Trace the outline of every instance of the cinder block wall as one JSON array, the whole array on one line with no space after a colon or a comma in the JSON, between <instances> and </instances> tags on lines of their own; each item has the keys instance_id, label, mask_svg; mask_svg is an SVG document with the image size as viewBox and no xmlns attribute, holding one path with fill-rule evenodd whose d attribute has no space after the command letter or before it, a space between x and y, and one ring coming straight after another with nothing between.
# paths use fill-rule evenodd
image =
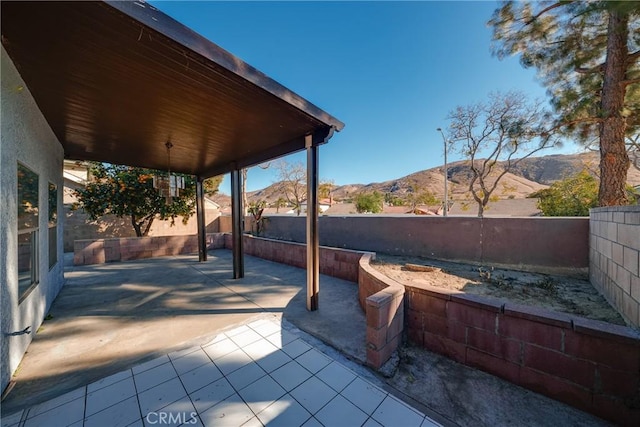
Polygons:
<instances>
[{"instance_id":1,"label":"cinder block wall","mask_svg":"<svg viewBox=\"0 0 640 427\"><path fill-rule=\"evenodd\" d=\"M295 243L251 236L244 234L243 239L243 252L248 255L255 256L260 258L301 268L307 268L307 251L306 244ZM319 273L353 282L358 282L359 268L358 270L359 261L365 252L327 247L320 247L319 258ZM233 249L231 235L226 234L225 245L226 249Z\"/></svg>"},{"instance_id":2,"label":"cinder block wall","mask_svg":"<svg viewBox=\"0 0 640 427\"><path fill-rule=\"evenodd\" d=\"M80 240L76 240L74 244L74 265L86 265L125 261L173 255L193 254L198 252L198 246L197 235L142 237ZM206 244L208 249L223 248L225 243L224 235L219 233L209 233L207 237Z\"/></svg>"},{"instance_id":3,"label":"cinder block wall","mask_svg":"<svg viewBox=\"0 0 640 427\"><path fill-rule=\"evenodd\" d=\"M320 244L324 246L344 248L390 254L418 256L507 267L518 269L565 273L571 273L578 269L586 272L589 262L588 242L589 234L589 218L510 218L438 217L416 216L351 215L347 216L323 216L319 218ZM267 217L261 236L275 239L302 243L306 241L306 217L275 215ZM220 220L220 232L230 231L230 218L222 216ZM249 216L245 221L245 229L249 230L251 222Z\"/></svg>"},{"instance_id":4,"label":"cinder block wall","mask_svg":"<svg viewBox=\"0 0 640 427\"><path fill-rule=\"evenodd\" d=\"M405 287L378 272L369 265L370 260L374 259L374 254L365 254L360 258L358 279L359 295L359 303L365 312L367 323L367 363L375 368L379 368L387 361L402 342L405 319Z\"/></svg>"},{"instance_id":5,"label":"cinder block wall","mask_svg":"<svg viewBox=\"0 0 640 427\"><path fill-rule=\"evenodd\" d=\"M640 206L599 207L590 211L590 233L589 271L591 284L602 293L611 305L615 307L625 320L636 327L640 327L640 279L639 275L640 263Z\"/></svg>"}]
</instances>

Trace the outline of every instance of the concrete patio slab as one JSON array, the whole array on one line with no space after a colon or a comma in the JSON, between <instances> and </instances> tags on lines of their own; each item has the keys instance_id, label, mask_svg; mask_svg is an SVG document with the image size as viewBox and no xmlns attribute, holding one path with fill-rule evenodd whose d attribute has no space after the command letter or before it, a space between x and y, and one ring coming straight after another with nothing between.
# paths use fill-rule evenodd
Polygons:
<instances>
[{"instance_id":1,"label":"concrete patio slab","mask_svg":"<svg viewBox=\"0 0 640 427\"><path fill-rule=\"evenodd\" d=\"M321 277L320 311L307 312L303 287L307 273L303 270L251 257L246 258L247 267L245 279L231 280L232 262L230 250L219 250L210 252L208 263L198 263L195 256L179 256L81 267L67 266L65 286L52 306L49 319L43 323L14 377L15 386L2 403L2 413L9 413L55 397L146 360L208 341L220 331L245 322L249 319L263 313L285 314L293 324L305 323L304 328L326 338L335 345L345 340L345 349L352 349L354 357L364 360L365 338L365 318L362 312L351 307L357 299L357 284L326 276ZM362 325L353 330L343 325Z\"/></svg>"}]
</instances>

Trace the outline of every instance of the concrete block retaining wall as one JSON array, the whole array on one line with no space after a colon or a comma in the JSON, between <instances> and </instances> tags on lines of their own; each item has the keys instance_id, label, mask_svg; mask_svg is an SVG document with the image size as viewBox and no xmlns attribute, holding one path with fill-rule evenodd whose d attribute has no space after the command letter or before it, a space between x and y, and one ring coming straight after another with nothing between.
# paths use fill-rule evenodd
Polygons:
<instances>
[{"instance_id":1,"label":"concrete block retaining wall","mask_svg":"<svg viewBox=\"0 0 640 427\"><path fill-rule=\"evenodd\" d=\"M477 368L529 389L622 425L637 425L640 421L640 335L633 329L532 307L500 303L488 298L429 287L406 286L403 297L406 335L411 342L464 364ZM396 282L362 266L367 259L361 260L360 283L369 282L370 291L399 286ZM394 320L389 313L384 319L390 326Z\"/></svg>"},{"instance_id":2,"label":"concrete block retaining wall","mask_svg":"<svg viewBox=\"0 0 640 427\"><path fill-rule=\"evenodd\" d=\"M197 235L182 235L174 236L117 238L90 240L75 240L74 245L74 265L85 265L132 260L171 255L192 254L198 252ZM219 233L207 234L207 248L219 248L224 247L224 236Z\"/></svg>"},{"instance_id":3,"label":"concrete block retaining wall","mask_svg":"<svg viewBox=\"0 0 640 427\"><path fill-rule=\"evenodd\" d=\"M608 301L630 324L640 328L640 206L619 206L592 209L590 213L590 237L589 270L591 282Z\"/></svg>"},{"instance_id":4,"label":"concrete block retaining wall","mask_svg":"<svg viewBox=\"0 0 640 427\"><path fill-rule=\"evenodd\" d=\"M192 234L187 236L177 236L118 238L90 240L76 240L74 244L74 265L85 265L132 260L171 255L193 254L198 252L197 236ZM301 268L306 268L306 244L288 242L243 235L243 248L245 254ZM336 248L320 247L320 273L358 283L358 267L359 259L366 252ZM227 233L208 233L207 238L207 249L225 248L230 250L233 246L231 235Z\"/></svg>"},{"instance_id":5,"label":"concrete block retaining wall","mask_svg":"<svg viewBox=\"0 0 640 427\"><path fill-rule=\"evenodd\" d=\"M359 304L365 313L367 322L367 364L376 368L381 367L391 356L401 342L404 323L404 306L403 301L404 287L395 283L390 284L384 281L382 276L369 266L369 260L375 256L371 253L326 247L320 247L320 273L358 283ZM244 235L243 248L246 254L306 269L306 244L288 242ZM225 247L232 249L232 237L227 233L225 241ZM363 276L362 271L368 272Z\"/></svg>"},{"instance_id":6,"label":"concrete block retaining wall","mask_svg":"<svg viewBox=\"0 0 640 427\"><path fill-rule=\"evenodd\" d=\"M172 255L194 254L198 252L197 234L186 236L177 236L118 238L90 240L76 240L74 244L74 265L85 265L124 261ZM286 242L243 235L243 248L245 254L301 268L306 268L306 244ZM320 273L336 277L353 282L358 282L358 261L365 252L336 248L320 247ZM227 233L208 233L207 238L207 249L221 248L232 249L233 245L231 235Z\"/></svg>"},{"instance_id":7,"label":"concrete block retaining wall","mask_svg":"<svg viewBox=\"0 0 640 427\"><path fill-rule=\"evenodd\" d=\"M369 265L370 260L375 256L371 254L366 254L360 258L358 279L359 291L359 302L366 314L367 326L367 364L379 369L391 356L401 343L404 327L404 320L405 314L404 305L405 287L384 276Z\"/></svg>"},{"instance_id":8,"label":"concrete block retaining wall","mask_svg":"<svg viewBox=\"0 0 640 427\"><path fill-rule=\"evenodd\" d=\"M243 249L245 254L301 268L306 268L307 262L307 255L306 244L290 242L244 235L243 240ZM320 263L319 267L320 273L358 283L358 262L365 252L336 248L320 247ZM225 248L232 249L231 235L227 235Z\"/></svg>"}]
</instances>

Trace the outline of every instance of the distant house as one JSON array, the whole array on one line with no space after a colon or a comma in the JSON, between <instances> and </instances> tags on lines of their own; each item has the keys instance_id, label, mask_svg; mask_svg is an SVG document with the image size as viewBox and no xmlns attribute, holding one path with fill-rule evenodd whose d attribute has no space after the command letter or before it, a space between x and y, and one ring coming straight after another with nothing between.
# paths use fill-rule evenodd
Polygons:
<instances>
[{"instance_id":1,"label":"distant house","mask_svg":"<svg viewBox=\"0 0 640 427\"><path fill-rule=\"evenodd\" d=\"M332 200L327 198L328 199L319 199L319 205L320 213L324 213L331 207L333 203ZM300 210L301 214L305 214L307 211L307 201L305 200L301 202L300 206ZM295 208L291 209L289 209L285 212L288 214L296 214L297 210Z\"/></svg>"},{"instance_id":2,"label":"distant house","mask_svg":"<svg viewBox=\"0 0 640 427\"><path fill-rule=\"evenodd\" d=\"M264 208L263 215L280 215L287 214L290 209L291 208L285 207L281 207L279 208L273 207Z\"/></svg>"},{"instance_id":3,"label":"distant house","mask_svg":"<svg viewBox=\"0 0 640 427\"><path fill-rule=\"evenodd\" d=\"M444 211L443 206L439 205L435 205L437 206L416 206L416 208L407 212L408 213L412 213L416 215L429 215L442 216Z\"/></svg>"},{"instance_id":4,"label":"distant house","mask_svg":"<svg viewBox=\"0 0 640 427\"><path fill-rule=\"evenodd\" d=\"M73 203L77 200L73 194L74 190L82 188L86 185L89 179L89 169L86 162L66 160L66 158L63 163L63 204L69 204Z\"/></svg>"},{"instance_id":5,"label":"distant house","mask_svg":"<svg viewBox=\"0 0 640 427\"><path fill-rule=\"evenodd\" d=\"M282 207L278 208L274 207L265 207L262 214L263 216L274 215L287 215L285 214L296 213L289 207ZM232 213L232 206L225 206L220 209L220 213L225 216L230 216Z\"/></svg>"}]
</instances>

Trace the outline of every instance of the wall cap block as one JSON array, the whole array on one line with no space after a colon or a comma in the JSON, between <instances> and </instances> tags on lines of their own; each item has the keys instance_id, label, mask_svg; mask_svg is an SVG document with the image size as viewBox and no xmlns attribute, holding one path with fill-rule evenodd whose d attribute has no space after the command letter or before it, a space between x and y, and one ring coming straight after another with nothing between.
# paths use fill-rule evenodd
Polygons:
<instances>
[{"instance_id":1,"label":"wall cap block","mask_svg":"<svg viewBox=\"0 0 640 427\"><path fill-rule=\"evenodd\" d=\"M366 305L369 306L378 308L391 303L393 296L383 290L376 293L366 298Z\"/></svg>"},{"instance_id":2,"label":"wall cap block","mask_svg":"<svg viewBox=\"0 0 640 427\"><path fill-rule=\"evenodd\" d=\"M637 331L629 327L611 324L606 322L578 317L573 319L573 330L576 332L597 337L605 338L609 340L637 346L640 351L640 332Z\"/></svg>"},{"instance_id":3,"label":"wall cap block","mask_svg":"<svg viewBox=\"0 0 640 427\"><path fill-rule=\"evenodd\" d=\"M590 213L591 215L599 213L610 212L636 212L640 211L640 207L637 205L633 205L629 206L617 206L603 207L591 208Z\"/></svg>"},{"instance_id":4,"label":"wall cap block","mask_svg":"<svg viewBox=\"0 0 640 427\"><path fill-rule=\"evenodd\" d=\"M427 295L427 296L445 300L451 300L453 295L459 295L464 294L464 292L455 290L445 289L427 285L419 284L413 284L409 285L404 285L409 291L417 293Z\"/></svg>"},{"instance_id":5,"label":"wall cap block","mask_svg":"<svg viewBox=\"0 0 640 427\"><path fill-rule=\"evenodd\" d=\"M466 305L475 307L492 312L499 313L503 312L505 304L501 301L478 295L461 293L451 295L451 301Z\"/></svg>"},{"instance_id":6,"label":"wall cap block","mask_svg":"<svg viewBox=\"0 0 640 427\"><path fill-rule=\"evenodd\" d=\"M360 258L359 262L360 266L368 275L390 287L400 287L404 289L404 286L395 280L384 275L377 270L370 266L370 260L375 259L375 254L372 258L370 253L366 253Z\"/></svg>"},{"instance_id":7,"label":"wall cap block","mask_svg":"<svg viewBox=\"0 0 640 427\"><path fill-rule=\"evenodd\" d=\"M571 329L572 325L571 316L565 313L557 312L538 307L530 306L507 302L504 307L504 314L507 316L519 318L541 323L557 326L567 329Z\"/></svg>"}]
</instances>

